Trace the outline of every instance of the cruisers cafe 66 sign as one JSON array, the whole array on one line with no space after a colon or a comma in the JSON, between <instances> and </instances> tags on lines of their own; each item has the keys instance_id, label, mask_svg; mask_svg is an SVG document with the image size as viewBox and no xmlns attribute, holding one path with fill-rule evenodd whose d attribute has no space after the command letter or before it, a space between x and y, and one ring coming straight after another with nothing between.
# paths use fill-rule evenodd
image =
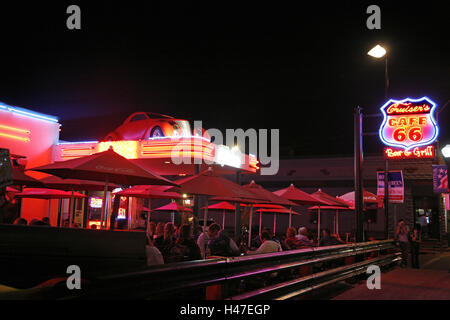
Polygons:
<instances>
[{"instance_id":1,"label":"cruisers cafe 66 sign","mask_svg":"<svg viewBox=\"0 0 450 320\"><path fill-rule=\"evenodd\" d=\"M379 136L383 143L388 146L384 150L386 158L397 159L420 158L433 158L435 154L434 146L431 144L436 140L439 131L438 126L434 118L434 113L437 105L427 97L418 99L413 99L409 98L399 101L391 99L384 105L380 109L384 117L382 124L379 130Z\"/></svg>"}]
</instances>

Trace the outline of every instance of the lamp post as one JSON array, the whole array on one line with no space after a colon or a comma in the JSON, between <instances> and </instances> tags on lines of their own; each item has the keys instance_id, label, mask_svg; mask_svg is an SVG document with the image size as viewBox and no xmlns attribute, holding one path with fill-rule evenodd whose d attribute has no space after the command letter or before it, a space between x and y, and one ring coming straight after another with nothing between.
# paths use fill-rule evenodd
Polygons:
<instances>
[{"instance_id":1,"label":"lamp post","mask_svg":"<svg viewBox=\"0 0 450 320\"><path fill-rule=\"evenodd\" d=\"M378 44L374 47L366 54L377 59L385 58L385 100L387 101L388 98L389 84L388 63L387 52L382 46ZM389 167L389 163L388 159L385 160L384 189L384 197L385 219L385 234L386 240L389 236L388 229L388 222L389 212L388 208L389 200L389 182L388 177Z\"/></svg>"},{"instance_id":2,"label":"lamp post","mask_svg":"<svg viewBox=\"0 0 450 320\"><path fill-rule=\"evenodd\" d=\"M446 146L441 149L442 155L446 158L450 158L450 144L447 144Z\"/></svg>"}]
</instances>

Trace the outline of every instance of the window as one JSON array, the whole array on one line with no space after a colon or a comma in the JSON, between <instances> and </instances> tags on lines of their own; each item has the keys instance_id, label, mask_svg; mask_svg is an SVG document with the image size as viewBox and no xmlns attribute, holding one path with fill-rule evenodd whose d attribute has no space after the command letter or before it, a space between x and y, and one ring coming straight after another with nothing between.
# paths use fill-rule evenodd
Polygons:
<instances>
[{"instance_id":1,"label":"window","mask_svg":"<svg viewBox=\"0 0 450 320\"><path fill-rule=\"evenodd\" d=\"M130 121L131 122L139 121L142 120L146 120L147 118L147 116L143 113L139 113L141 114L138 114L132 117Z\"/></svg>"}]
</instances>

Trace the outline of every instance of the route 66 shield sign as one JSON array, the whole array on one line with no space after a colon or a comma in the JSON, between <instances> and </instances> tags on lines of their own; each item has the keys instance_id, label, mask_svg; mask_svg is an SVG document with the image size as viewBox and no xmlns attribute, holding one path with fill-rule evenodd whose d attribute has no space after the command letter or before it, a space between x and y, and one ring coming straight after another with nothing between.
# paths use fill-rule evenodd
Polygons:
<instances>
[{"instance_id":1,"label":"route 66 shield sign","mask_svg":"<svg viewBox=\"0 0 450 320\"><path fill-rule=\"evenodd\" d=\"M390 100L380 108L384 118L379 130L379 136L383 143L389 146L401 148L407 150L417 147L431 144L436 140L439 131L438 126L434 118L434 112L437 105L427 97L417 99L407 98L403 100Z\"/></svg>"}]
</instances>

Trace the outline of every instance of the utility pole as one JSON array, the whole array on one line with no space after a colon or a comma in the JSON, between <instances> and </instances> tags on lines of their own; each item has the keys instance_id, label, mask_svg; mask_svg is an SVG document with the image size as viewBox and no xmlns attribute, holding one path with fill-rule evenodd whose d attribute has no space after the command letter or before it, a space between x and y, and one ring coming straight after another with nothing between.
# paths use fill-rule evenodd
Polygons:
<instances>
[{"instance_id":1,"label":"utility pole","mask_svg":"<svg viewBox=\"0 0 450 320\"><path fill-rule=\"evenodd\" d=\"M363 221L363 190L362 175L363 153L362 138L363 140L362 123L362 114L361 109L359 106L355 108L354 117L354 175L355 197L356 230L356 242L362 242L364 238Z\"/></svg>"},{"instance_id":2,"label":"utility pole","mask_svg":"<svg viewBox=\"0 0 450 320\"><path fill-rule=\"evenodd\" d=\"M240 239L242 230L241 227L241 218L240 203L238 202L236 202L235 207L235 221L234 236L236 241L238 241ZM239 169L236 173L236 183L240 185L241 185L241 172Z\"/></svg>"},{"instance_id":3,"label":"utility pole","mask_svg":"<svg viewBox=\"0 0 450 320\"><path fill-rule=\"evenodd\" d=\"M384 201L385 223L385 238L388 239L389 235L389 228L388 230L389 224L389 161L386 157L385 162L384 187ZM388 63L388 56L386 53L385 58L385 101L389 100L388 99L389 86ZM395 221L394 220L393 225L395 225Z\"/></svg>"}]
</instances>

